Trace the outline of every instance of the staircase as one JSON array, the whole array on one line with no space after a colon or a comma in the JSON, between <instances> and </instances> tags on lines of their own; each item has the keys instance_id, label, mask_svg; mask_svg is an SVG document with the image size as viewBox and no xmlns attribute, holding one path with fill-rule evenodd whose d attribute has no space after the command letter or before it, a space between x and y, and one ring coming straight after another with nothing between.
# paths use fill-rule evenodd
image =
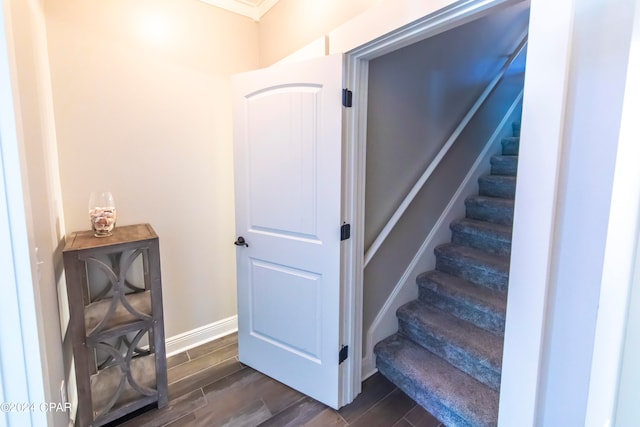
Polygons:
<instances>
[{"instance_id":1,"label":"staircase","mask_svg":"<svg viewBox=\"0 0 640 427\"><path fill-rule=\"evenodd\" d=\"M474 426L496 426L497 422L512 227L520 128L518 124L513 124L513 137L502 140L502 155L491 158L491 174L479 178L479 195L466 199L466 218L451 223L452 237L451 242L435 248L436 269L418 276L419 298L397 309L400 331L375 345L378 370L422 406L449 427Z\"/></svg>"}]
</instances>

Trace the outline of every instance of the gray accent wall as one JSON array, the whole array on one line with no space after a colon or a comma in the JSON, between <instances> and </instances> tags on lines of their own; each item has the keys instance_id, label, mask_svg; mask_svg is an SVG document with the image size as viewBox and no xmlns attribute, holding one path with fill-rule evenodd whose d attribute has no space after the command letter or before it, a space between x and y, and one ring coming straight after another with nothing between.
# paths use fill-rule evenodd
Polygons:
<instances>
[{"instance_id":1,"label":"gray accent wall","mask_svg":"<svg viewBox=\"0 0 640 427\"><path fill-rule=\"evenodd\" d=\"M528 6L519 4L493 13L415 44L370 61L369 78L366 177L365 248L369 248L395 210L475 101L511 54L528 25ZM516 94L522 88L524 64L513 66L513 71L494 92L426 184L365 270L363 326L365 334L391 292L446 206Z\"/></svg>"}]
</instances>

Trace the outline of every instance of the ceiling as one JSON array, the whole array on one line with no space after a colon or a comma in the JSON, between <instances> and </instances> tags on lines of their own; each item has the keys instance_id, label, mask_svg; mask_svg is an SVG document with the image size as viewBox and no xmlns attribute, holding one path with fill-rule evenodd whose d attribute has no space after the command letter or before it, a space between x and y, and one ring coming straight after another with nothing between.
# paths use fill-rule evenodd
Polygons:
<instances>
[{"instance_id":1,"label":"ceiling","mask_svg":"<svg viewBox=\"0 0 640 427\"><path fill-rule=\"evenodd\" d=\"M204 2L253 19L258 22L261 17L280 0L200 0Z\"/></svg>"}]
</instances>

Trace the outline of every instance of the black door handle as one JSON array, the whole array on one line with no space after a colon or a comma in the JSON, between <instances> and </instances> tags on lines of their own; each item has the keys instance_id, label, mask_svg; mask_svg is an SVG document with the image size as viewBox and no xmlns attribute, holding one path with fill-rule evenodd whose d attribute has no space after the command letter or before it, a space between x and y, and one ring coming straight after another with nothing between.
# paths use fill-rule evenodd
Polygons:
<instances>
[{"instance_id":1,"label":"black door handle","mask_svg":"<svg viewBox=\"0 0 640 427\"><path fill-rule=\"evenodd\" d=\"M246 242L244 238L245 237L239 236L235 242L233 243L237 246L244 246L249 247L249 246Z\"/></svg>"}]
</instances>

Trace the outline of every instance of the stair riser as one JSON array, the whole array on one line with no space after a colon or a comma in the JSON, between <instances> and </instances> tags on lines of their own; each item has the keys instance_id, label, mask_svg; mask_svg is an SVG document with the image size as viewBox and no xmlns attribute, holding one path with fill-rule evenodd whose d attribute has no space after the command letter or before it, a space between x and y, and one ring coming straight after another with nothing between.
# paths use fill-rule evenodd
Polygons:
<instances>
[{"instance_id":1,"label":"stair riser","mask_svg":"<svg viewBox=\"0 0 640 427\"><path fill-rule=\"evenodd\" d=\"M491 174L497 175L510 176L517 176L517 168L518 156L494 156L491 160Z\"/></svg>"},{"instance_id":2,"label":"stair riser","mask_svg":"<svg viewBox=\"0 0 640 427\"><path fill-rule=\"evenodd\" d=\"M516 137L520 137L521 131L521 123L513 123L512 126L513 136Z\"/></svg>"},{"instance_id":3,"label":"stair riser","mask_svg":"<svg viewBox=\"0 0 640 427\"><path fill-rule=\"evenodd\" d=\"M430 332L399 317L399 331L419 345L446 360L452 365L493 389L497 391L500 385L500 372L483 365L481 361L464 351L464 349L454 346L450 343L438 337L433 336Z\"/></svg>"},{"instance_id":4,"label":"stair riser","mask_svg":"<svg viewBox=\"0 0 640 427\"><path fill-rule=\"evenodd\" d=\"M442 256L436 256L436 270L438 270L456 276L485 287L503 292L506 292L508 285L508 274L496 270L490 266L476 265L467 262L456 258L450 258Z\"/></svg>"},{"instance_id":5,"label":"stair riser","mask_svg":"<svg viewBox=\"0 0 640 427\"><path fill-rule=\"evenodd\" d=\"M513 221L513 208L509 208L501 206L485 205L466 203L466 215L468 218L480 220L498 224L508 225L512 225Z\"/></svg>"},{"instance_id":6,"label":"stair riser","mask_svg":"<svg viewBox=\"0 0 640 427\"><path fill-rule=\"evenodd\" d=\"M503 338L505 327L506 293L508 286L509 257L511 253L511 227L513 223L513 200L515 196L521 123L512 123L513 136L502 139L502 155L491 157L491 174L478 179L479 195L470 197L465 202L467 219L454 221L450 226L452 231L451 244L442 244L435 249L436 261L435 271L423 273L417 280L419 291L418 299L400 307L397 312L399 332L377 344L374 350L378 371L448 427L495 427L497 422Z\"/></svg>"},{"instance_id":7,"label":"stair riser","mask_svg":"<svg viewBox=\"0 0 640 427\"><path fill-rule=\"evenodd\" d=\"M430 413L447 426L456 427L477 427L475 424L468 422L462 418L445 403L425 390L420 389L411 379L398 370L384 359L378 356L376 366L379 372Z\"/></svg>"},{"instance_id":8,"label":"stair riser","mask_svg":"<svg viewBox=\"0 0 640 427\"><path fill-rule=\"evenodd\" d=\"M483 307L476 307L464 301L460 301L453 296L441 294L421 284L419 287L419 299L422 301L464 320L471 322L480 327L486 330L500 335L504 335L505 319L504 314L500 315Z\"/></svg>"},{"instance_id":9,"label":"stair riser","mask_svg":"<svg viewBox=\"0 0 640 427\"><path fill-rule=\"evenodd\" d=\"M515 137L513 138L506 138L502 140L502 154L505 155L518 155L519 153L519 138Z\"/></svg>"},{"instance_id":10,"label":"stair riser","mask_svg":"<svg viewBox=\"0 0 640 427\"><path fill-rule=\"evenodd\" d=\"M493 427L497 425L499 398L499 393L452 366L446 361L399 334L396 334L375 345L374 352L377 356L376 364L380 372L421 405L449 427L467 426L480 427Z\"/></svg>"},{"instance_id":11,"label":"stair riser","mask_svg":"<svg viewBox=\"0 0 640 427\"><path fill-rule=\"evenodd\" d=\"M495 197L512 199L515 198L516 183L515 180L494 180L489 177L479 179L479 194L483 196Z\"/></svg>"},{"instance_id":12,"label":"stair riser","mask_svg":"<svg viewBox=\"0 0 640 427\"><path fill-rule=\"evenodd\" d=\"M468 246L486 251L493 254L504 256L509 256L511 251L511 242L499 239L487 234L479 234L463 231L454 230L452 233L452 243Z\"/></svg>"}]
</instances>

